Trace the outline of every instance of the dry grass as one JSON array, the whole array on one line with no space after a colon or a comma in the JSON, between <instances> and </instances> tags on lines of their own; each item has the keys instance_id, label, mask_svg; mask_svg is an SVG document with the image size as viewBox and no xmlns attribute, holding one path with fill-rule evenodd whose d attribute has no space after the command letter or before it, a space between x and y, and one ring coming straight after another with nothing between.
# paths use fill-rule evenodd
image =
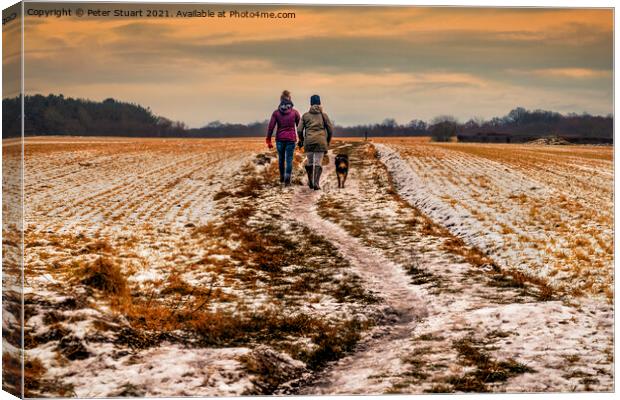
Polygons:
<instances>
[{"instance_id":1,"label":"dry grass","mask_svg":"<svg viewBox=\"0 0 620 400\"><path fill-rule=\"evenodd\" d=\"M521 374L535 372L534 370L523 364L511 359L500 361L493 360L487 353L482 350L480 344L475 342L470 339L465 338L457 341L452 344L457 351L462 363L466 366L473 367L474 369L462 375L455 375L448 378L447 383L451 385L452 391L481 393L489 391L489 384L505 381L511 377Z\"/></svg>"},{"instance_id":2,"label":"dry grass","mask_svg":"<svg viewBox=\"0 0 620 400\"><path fill-rule=\"evenodd\" d=\"M381 172L373 175L373 182L378 188L382 189L388 198L396 203L399 214L403 215L402 224L386 227L383 220L369 221L362 216L356 214L354 204L347 204L333 195L325 194L319 199L317 208L319 215L340 225L350 234L363 240L366 245L382 247L381 240L376 240L375 236L378 232L382 232L382 237L390 237L394 241L398 241L411 234L412 229L425 236L432 236L440 239L441 249L456 255L475 267L491 267L491 275L495 281L501 281L501 286L526 289L542 300L549 300L553 298L554 292L544 279L520 271L500 268L492 258L476 247L467 244L460 238L455 236L445 228L436 223L401 197L396 189L395 184L385 165L380 162L373 146L366 146L354 145L351 150L355 155L351 161L372 165L374 169ZM409 262L406 266L414 284L431 284L438 288L441 284L437 279L414 262ZM411 256L410 261L416 257Z\"/></svg>"},{"instance_id":3,"label":"dry grass","mask_svg":"<svg viewBox=\"0 0 620 400\"><path fill-rule=\"evenodd\" d=\"M177 342L201 346L253 346L267 344L307 363L309 368L318 369L352 349L361 333L370 324L350 317L321 316L299 311L299 305L328 296L337 302L370 304L378 300L364 290L359 279L346 272L348 264L331 244L302 225L290 223L283 227L281 219L268 213L257 213L256 205L264 201L278 181L277 165L272 163L258 170L251 164L244 166L238 178L238 186L227 187L215 195L218 206L227 209L222 218L200 226L184 226L186 235L182 240L191 244L173 248L165 259L173 264L179 257L199 259L176 267L162 279L145 284L133 282L129 278L135 269L135 253L129 250L143 244L135 235L124 235L115 243L108 239L79 236L32 233L27 241L33 249L48 249L52 241L73 259L49 268L49 272L60 280L67 278L75 285L85 288L91 301L83 306L109 305L113 313L111 317L122 316L130 325L119 330L112 325L101 322L95 324L98 329L107 331L114 330L116 345L143 349L159 345L162 341ZM45 337L32 338L32 346L59 340L59 351L65 358L76 359L83 355L78 343L62 338L68 336L61 323L62 315L51 315L46 319L50 334ZM210 283L189 283L185 276L194 272L210 277ZM166 227L144 226L145 232L163 232ZM253 297L267 298L263 303L248 304ZM310 345L297 345L297 339L310 338ZM141 267L146 270L151 267L146 264Z\"/></svg>"},{"instance_id":4,"label":"dry grass","mask_svg":"<svg viewBox=\"0 0 620 400\"><path fill-rule=\"evenodd\" d=\"M458 255L462 257L466 261L472 265L479 267L486 266L491 266L497 270L498 268L494 261L480 250L474 247L468 245L461 239L452 235L446 230L442 228L435 228L441 231L442 236L447 238L442 243L442 249Z\"/></svg>"},{"instance_id":5,"label":"dry grass","mask_svg":"<svg viewBox=\"0 0 620 400\"><path fill-rule=\"evenodd\" d=\"M567 148L502 144L469 144L463 143L435 144L403 139L380 139L396 148L409 163L415 173L428 183L431 191L448 205L460 212L464 209L481 223L483 231L503 236L506 255L495 253L505 265L526 264L532 275L544 273L554 277L554 291L573 297L575 293L605 298L609 303L613 300L610 289L613 281L613 252L610 247L613 242L613 147L573 146ZM526 249L522 259L516 259L517 250Z\"/></svg>"},{"instance_id":6,"label":"dry grass","mask_svg":"<svg viewBox=\"0 0 620 400\"><path fill-rule=\"evenodd\" d=\"M2 357L2 390L3 390L17 397L21 397L22 372L21 361L17 356L7 352L3 352Z\"/></svg>"},{"instance_id":7,"label":"dry grass","mask_svg":"<svg viewBox=\"0 0 620 400\"><path fill-rule=\"evenodd\" d=\"M356 318L335 326L324 326L320 329L315 332L317 332L313 339L315 346L312 351L304 353L301 358L313 369L318 369L324 366L328 362L336 360L352 350L360 338L360 332L368 328L370 324L359 322Z\"/></svg>"},{"instance_id":8,"label":"dry grass","mask_svg":"<svg viewBox=\"0 0 620 400\"><path fill-rule=\"evenodd\" d=\"M121 270L120 266L111 258L99 257L92 262L83 264L77 263L75 273L81 284L97 289L111 296L115 296L122 297L127 295L128 291L128 287L125 276Z\"/></svg>"},{"instance_id":9,"label":"dry grass","mask_svg":"<svg viewBox=\"0 0 620 400\"><path fill-rule=\"evenodd\" d=\"M3 286L2 295L2 312L6 315L12 315L16 322L10 326L6 321L3 325L2 339L7 341L8 343L16 348L20 348L22 341L22 331L21 326L22 320L21 316L22 312L22 298L23 296L21 288L14 288ZM3 270L3 274L7 273ZM3 269L5 266L3 263Z\"/></svg>"},{"instance_id":10,"label":"dry grass","mask_svg":"<svg viewBox=\"0 0 620 400\"><path fill-rule=\"evenodd\" d=\"M44 366L38 358L26 357L24 361L24 391L23 395L25 398L48 397L54 396L59 397L68 397L75 396L72 385L68 385L55 380L44 379L43 377L46 371ZM2 374L3 382L2 389L17 397L21 397L22 372L20 359L11 354L6 352L2 354L3 369Z\"/></svg>"},{"instance_id":11,"label":"dry grass","mask_svg":"<svg viewBox=\"0 0 620 400\"><path fill-rule=\"evenodd\" d=\"M232 193L226 190L222 190L218 192L212 198L216 201L229 197L233 195Z\"/></svg>"}]
</instances>

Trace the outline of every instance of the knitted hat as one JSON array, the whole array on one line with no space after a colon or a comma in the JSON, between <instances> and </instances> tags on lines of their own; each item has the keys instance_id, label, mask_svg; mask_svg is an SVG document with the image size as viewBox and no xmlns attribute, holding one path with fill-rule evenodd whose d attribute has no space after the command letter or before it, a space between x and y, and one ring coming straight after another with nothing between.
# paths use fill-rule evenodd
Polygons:
<instances>
[{"instance_id":1,"label":"knitted hat","mask_svg":"<svg viewBox=\"0 0 620 400\"><path fill-rule=\"evenodd\" d=\"M320 96L315 94L316 95L312 95L310 99L310 105L320 105L321 103L321 101Z\"/></svg>"}]
</instances>

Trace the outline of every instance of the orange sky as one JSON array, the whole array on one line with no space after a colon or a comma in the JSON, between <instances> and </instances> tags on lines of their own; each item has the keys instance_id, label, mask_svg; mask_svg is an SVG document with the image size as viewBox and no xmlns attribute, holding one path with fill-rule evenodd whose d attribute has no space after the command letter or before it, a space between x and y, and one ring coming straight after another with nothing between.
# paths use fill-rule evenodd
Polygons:
<instances>
[{"instance_id":1,"label":"orange sky","mask_svg":"<svg viewBox=\"0 0 620 400\"><path fill-rule=\"evenodd\" d=\"M276 106L281 89L291 90L297 109L306 110L310 94L319 93L335 122L347 125L379 121L389 117L403 123L415 118L428 119L440 114L451 114L463 120L473 116L489 117L503 115L516 106L568 112L612 113L612 89L613 15L610 9L556 9L356 7L250 6L248 10L295 11L295 19L167 18L130 18L26 17L25 34L26 93L55 93L98 100L112 97L149 106L155 113L196 126L212 121L248 122L266 119ZM188 5L165 6L172 16L179 10L203 9L217 11L245 8L236 6ZM133 7L116 4L88 5L83 8L115 9ZM29 3L25 9L50 9L51 5Z\"/></svg>"}]
</instances>

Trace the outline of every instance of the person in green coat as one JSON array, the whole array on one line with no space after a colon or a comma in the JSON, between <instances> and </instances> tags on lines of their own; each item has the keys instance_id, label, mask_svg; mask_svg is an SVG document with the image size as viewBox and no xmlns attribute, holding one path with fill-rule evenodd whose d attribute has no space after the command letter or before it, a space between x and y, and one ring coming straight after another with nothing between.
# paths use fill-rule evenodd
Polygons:
<instances>
[{"instance_id":1,"label":"person in green coat","mask_svg":"<svg viewBox=\"0 0 620 400\"><path fill-rule=\"evenodd\" d=\"M319 184L322 171L321 163L324 155L328 150L329 144L331 140L333 129L332 123L328 116L323 111L320 96L315 94L310 99L311 109L303 115L300 121L298 129L298 146L304 148L307 159L305 168L308 176L308 186L315 190L320 190Z\"/></svg>"}]
</instances>

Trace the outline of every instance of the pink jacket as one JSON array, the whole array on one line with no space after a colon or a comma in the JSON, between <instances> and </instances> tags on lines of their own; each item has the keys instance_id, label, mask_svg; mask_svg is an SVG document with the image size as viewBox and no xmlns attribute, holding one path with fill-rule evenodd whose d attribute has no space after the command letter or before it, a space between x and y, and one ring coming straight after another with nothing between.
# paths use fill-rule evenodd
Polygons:
<instances>
[{"instance_id":1,"label":"pink jacket","mask_svg":"<svg viewBox=\"0 0 620 400\"><path fill-rule=\"evenodd\" d=\"M300 120L300 115L298 111L292 108L290 109L286 109L282 112L279 108L273 112L268 126L267 139L270 140L272 136L274 128L275 128L277 124L276 141L289 141L296 142L297 137L296 132L296 128Z\"/></svg>"}]
</instances>

